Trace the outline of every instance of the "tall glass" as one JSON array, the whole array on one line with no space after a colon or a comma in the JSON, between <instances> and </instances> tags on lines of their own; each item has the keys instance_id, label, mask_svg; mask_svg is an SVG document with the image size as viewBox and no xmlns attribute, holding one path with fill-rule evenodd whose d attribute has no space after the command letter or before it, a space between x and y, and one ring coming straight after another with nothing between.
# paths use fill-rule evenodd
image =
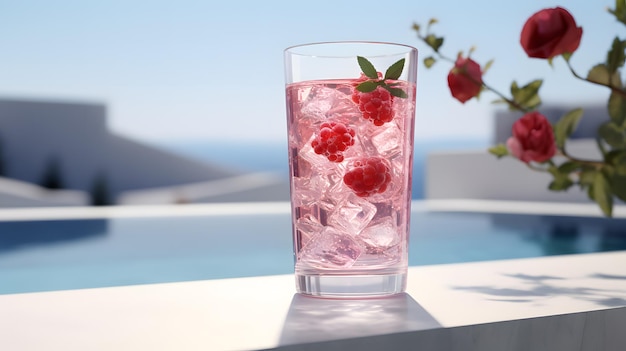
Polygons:
<instances>
[{"instance_id":1,"label":"tall glass","mask_svg":"<svg viewBox=\"0 0 626 351\"><path fill-rule=\"evenodd\" d=\"M296 46L285 49L287 119L295 270L297 291L308 295L337 298L354 298L390 295L405 291L408 262L408 249L417 66L417 49L406 45L374 42L328 42Z\"/></svg>"}]
</instances>

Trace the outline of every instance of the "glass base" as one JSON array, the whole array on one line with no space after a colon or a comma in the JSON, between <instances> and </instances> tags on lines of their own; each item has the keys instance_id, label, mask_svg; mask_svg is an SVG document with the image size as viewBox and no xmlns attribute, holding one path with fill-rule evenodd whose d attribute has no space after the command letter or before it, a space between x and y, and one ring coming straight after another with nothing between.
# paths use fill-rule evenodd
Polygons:
<instances>
[{"instance_id":1,"label":"glass base","mask_svg":"<svg viewBox=\"0 0 626 351\"><path fill-rule=\"evenodd\" d=\"M399 274L371 275L306 275L296 274L296 286L298 293L315 297L328 298L343 298L348 299L369 298L387 296L405 292L407 273L401 273Z\"/></svg>"}]
</instances>

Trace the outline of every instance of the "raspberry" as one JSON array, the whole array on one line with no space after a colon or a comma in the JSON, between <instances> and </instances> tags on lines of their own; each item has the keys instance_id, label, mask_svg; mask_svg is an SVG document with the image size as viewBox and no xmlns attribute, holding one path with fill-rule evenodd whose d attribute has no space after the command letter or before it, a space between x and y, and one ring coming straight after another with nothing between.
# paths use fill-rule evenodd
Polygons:
<instances>
[{"instance_id":1,"label":"raspberry","mask_svg":"<svg viewBox=\"0 0 626 351\"><path fill-rule=\"evenodd\" d=\"M353 163L353 168L346 173L343 178L345 184L354 191L357 196L362 197L367 197L379 193L383 193L386 189L391 180L391 173L389 167L384 159L377 157L361 158Z\"/></svg>"},{"instance_id":2,"label":"raspberry","mask_svg":"<svg viewBox=\"0 0 626 351\"><path fill-rule=\"evenodd\" d=\"M391 121L394 117L394 115L392 107L393 97L389 91L381 86L377 86L375 90L367 93L361 92L355 89L352 96L352 100L356 103L364 118L372 121L376 126L380 126L387 122Z\"/></svg>"},{"instance_id":3,"label":"raspberry","mask_svg":"<svg viewBox=\"0 0 626 351\"><path fill-rule=\"evenodd\" d=\"M331 122L326 122L321 124L319 133L311 143L312 146L316 154L320 154L326 156L330 162L341 162L344 160L343 151L354 144L354 138L355 134L354 130L341 123Z\"/></svg>"}]
</instances>

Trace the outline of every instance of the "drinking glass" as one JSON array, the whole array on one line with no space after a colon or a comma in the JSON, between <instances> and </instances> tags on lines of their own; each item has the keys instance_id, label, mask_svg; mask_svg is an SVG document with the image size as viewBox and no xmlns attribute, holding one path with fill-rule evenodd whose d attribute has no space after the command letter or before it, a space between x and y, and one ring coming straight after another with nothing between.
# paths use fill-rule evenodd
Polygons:
<instances>
[{"instance_id":1,"label":"drinking glass","mask_svg":"<svg viewBox=\"0 0 626 351\"><path fill-rule=\"evenodd\" d=\"M286 98L292 218L296 289L299 293L318 297L345 298L377 297L405 291L407 273L417 66L417 49L406 45L377 42L322 42L295 46L285 49Z\"/></svg>"}]
</instances>

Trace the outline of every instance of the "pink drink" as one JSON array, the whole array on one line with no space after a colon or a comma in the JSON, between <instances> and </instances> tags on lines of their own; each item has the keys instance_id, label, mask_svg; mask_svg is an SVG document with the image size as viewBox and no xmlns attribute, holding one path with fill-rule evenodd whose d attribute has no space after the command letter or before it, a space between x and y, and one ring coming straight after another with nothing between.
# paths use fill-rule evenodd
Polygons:
<instances>
[{"instance_id":1,"label":"pink drink","mask_svg":"<svg viewBox=\"0 0 626 351\"><path fill-rule=\"evenodd\" d=\"M354 88L362 79L357 77L341 79L304 81L288 84L286 89L295 264L298 291L317 296L350 297L386 295L403 291L406 283L413 149L413 133L415 109L415 84L404 81L389 82L404 91L408 97L373 96L379 100L369 101L374 93L360 93Z\"/></svg>"}]
</instances>

